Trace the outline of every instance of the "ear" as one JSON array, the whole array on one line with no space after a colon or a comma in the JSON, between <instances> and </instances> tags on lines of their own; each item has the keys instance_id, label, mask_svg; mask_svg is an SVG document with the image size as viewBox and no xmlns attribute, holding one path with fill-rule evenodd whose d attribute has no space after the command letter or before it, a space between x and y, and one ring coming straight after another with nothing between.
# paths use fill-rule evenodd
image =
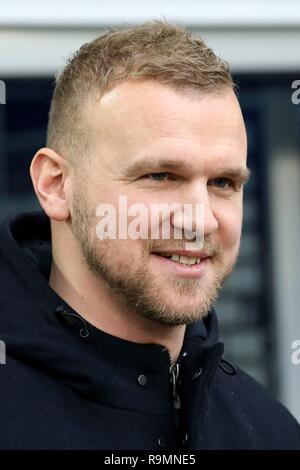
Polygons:
<instances>
[{"instance_id":1,"label":"ear","mask_svg":"<svg viewBox=\"0 0 300 470\"><path fill-rule=\"evenodd\" d=\"M68 219L70 215L69 209L70 193L70 167L64 158L49 148L41 148L35 155L30 166L30 173L36 195L43 209L50 218L58 221L62 221Z\"/></svg>"}]
</instances>

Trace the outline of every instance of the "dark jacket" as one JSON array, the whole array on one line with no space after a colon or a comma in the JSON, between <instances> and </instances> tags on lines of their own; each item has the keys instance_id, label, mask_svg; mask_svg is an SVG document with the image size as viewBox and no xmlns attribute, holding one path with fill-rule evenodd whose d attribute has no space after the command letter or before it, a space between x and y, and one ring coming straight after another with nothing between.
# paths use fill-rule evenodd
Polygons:
<instances>
[{"instance_id":1,"label":"dark jacket","mask_svg":"<svg viewBox=\"0 0 300 470\"><path fill-rule=\"evenodd\" d=\"M107 450L214 449L300 449L300 428L294 418L254 380L222 358L224 346L218 341L216 314L212 311L205 321L188 327L178 365L171 366L167 350L162 346L129 342L104 333L87 322L55 293L48 284L51 261L50 226L48 217L41 212L23 214L3 224L0 229L0 339L6 343L6 363L0 366L0 449L103 449Z\"/></svg>"}]
</instances>

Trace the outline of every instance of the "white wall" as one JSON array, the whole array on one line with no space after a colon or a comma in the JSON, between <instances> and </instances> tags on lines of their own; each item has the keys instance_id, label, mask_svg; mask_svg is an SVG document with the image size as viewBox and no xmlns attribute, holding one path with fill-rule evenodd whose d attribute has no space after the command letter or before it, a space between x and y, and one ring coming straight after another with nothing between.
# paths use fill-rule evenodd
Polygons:
<instances>
[{"instance_id":1,"label":"white wall","mask_svg":"<svg viewBox=\"0 0 300 470\"><path fill-rule=\"evenodd\" d=\"M272 0L193 0L177 1L155 0L143 2L136 0L112 0L108 1L84 0L2 0L0 6L0 73L2 77L9 75L51 75L63 64L66 57L83 43L100 34L108 27L128 23L137 23L147 19L162 18L179 21L203 36L216 52L228 60L235 71L267 71L278 70L285 71L299 69L300 35L300 9L298 0L288 0L284 1Z\"/></svg>"}]
</instances>

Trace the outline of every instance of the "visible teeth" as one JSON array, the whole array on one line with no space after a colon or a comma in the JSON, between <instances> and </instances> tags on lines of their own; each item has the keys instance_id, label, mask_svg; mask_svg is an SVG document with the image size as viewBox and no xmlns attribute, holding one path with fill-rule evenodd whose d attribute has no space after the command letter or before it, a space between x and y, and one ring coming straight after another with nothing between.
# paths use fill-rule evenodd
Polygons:
<instances>
[{"instance_id":1,"label":"visible teeth","mask_svg":"<svg viewBox=\"0 0 300 470\"><path fill-rule=\"evenodd\" d=\"M175 254L173 255L172 255L171 259L180 263L185 264L192 265L196 263L198 264L201 260L196 258L195 257L191 258L184 256L180 256Z\"/></svg>"},{"instance_id":2,"label":"visible teeth","mask_svg":"<svg viewBox=\"0 0 300 470\"><path fill-rule=\"evenodd\" d=\"M201 260L201 259L194 257L189 258L191 257L182 256L175 254L163 254L157 253L164 257L180 263L189 265L200 264Z\"/></svg>"}]
</instances>

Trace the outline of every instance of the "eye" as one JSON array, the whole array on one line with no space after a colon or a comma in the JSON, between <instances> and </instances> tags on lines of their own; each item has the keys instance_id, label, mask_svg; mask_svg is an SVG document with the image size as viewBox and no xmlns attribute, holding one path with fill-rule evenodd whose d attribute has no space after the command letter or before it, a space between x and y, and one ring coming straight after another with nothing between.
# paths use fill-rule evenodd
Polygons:
<instances>
[{"instance_id":1,"label":"eye","mask_svg":"<svg viewBox=\"0 0 300 470\"><path fill-rule=\"evenodd\" d=\"M234 181L224 177L218 177L218 178L211 179L209 184L212 185L213 185L221 189L230 189L235 188L235 184Z\"/></svg>"},{"instance_id":2,"label":"eye","mask_svg":"<svg viewBox=\"0 0 300 470\"><path fill-rule=\"evenodd\" d=\"M161 182L166 181L166 177L171 175L168 173L161 172L157 173L153 173L143 176L146 177L147 177L153 180L154 181Z\"/></svg>"}]
</instances>

